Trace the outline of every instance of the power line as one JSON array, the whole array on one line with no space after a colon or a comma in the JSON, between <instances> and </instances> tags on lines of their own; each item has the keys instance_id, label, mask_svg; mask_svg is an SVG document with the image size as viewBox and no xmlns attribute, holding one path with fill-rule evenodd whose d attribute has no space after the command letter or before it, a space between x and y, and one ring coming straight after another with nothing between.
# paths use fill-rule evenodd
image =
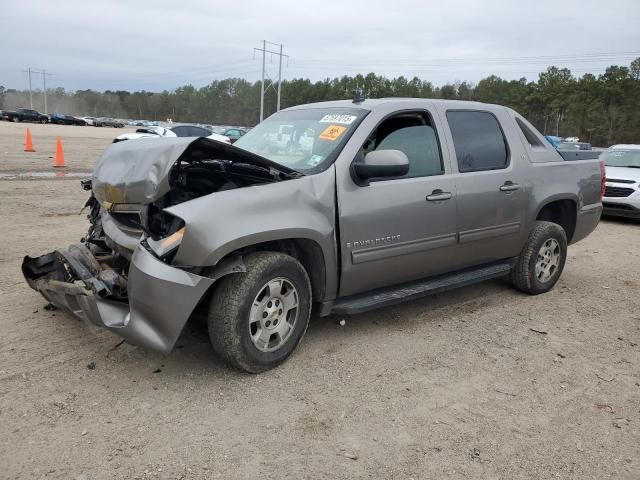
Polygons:
<instances>
[{"instance_id":1,"label":"power line","mask_svg":"<svg viewBox=\"0 0 640 480\"><path fill-rule=\"evenodd\" d=\"M304 61L294 62L297 65L324 65L328 64L335 65L345 64L352 65L405 65L409 64L414 65L438 65L456 63L468 64L469 63L480 63L485 64L489 63L508 64L530 63L534 62L547 63L555 61L580 62L594 62L620 59L633 58L640 56L640 51L633 52L615 52L572 54L505 57L443 58L432 59L428 61L423 61L413 58L400 59L396 58L392 61L377 60L365 62L361 61L337 61L334 59L313 59Z\"/></svg>"}]
</instances>

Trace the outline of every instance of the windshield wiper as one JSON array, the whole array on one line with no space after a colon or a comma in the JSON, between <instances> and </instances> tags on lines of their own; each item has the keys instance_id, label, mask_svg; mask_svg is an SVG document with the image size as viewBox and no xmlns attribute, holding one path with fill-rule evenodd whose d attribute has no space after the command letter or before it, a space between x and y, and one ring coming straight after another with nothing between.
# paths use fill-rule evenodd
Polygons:
<instances>
[{"instance_id":1,"label":"windshield wiper","mask_svg":"<svg viewBox=\"0 0 640 480\"><path fill-rule=\"evenodd\" d=\"M247 169L266 173L274 179L277 180L297 178L305 175L297 171L290 173L271 167L267 167L244 162L232 162L229 168L238 168L238 167Z\"/></svg>"}]
</instances>

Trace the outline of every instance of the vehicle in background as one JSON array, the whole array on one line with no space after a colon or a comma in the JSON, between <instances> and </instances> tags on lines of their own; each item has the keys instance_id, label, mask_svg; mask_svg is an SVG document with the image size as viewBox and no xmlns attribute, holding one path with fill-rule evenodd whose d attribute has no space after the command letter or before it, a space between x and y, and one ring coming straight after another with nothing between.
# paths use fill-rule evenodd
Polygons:
<instances>
[{"instance_id":1,"label":"vehicle in background","mask_svg":"<svg viewBox=\"0 0 640 480\"><path fill-rule=\"evenodd\" d=\"M226 143L231 143L228 137L216 134L204 128L192 125L175 125L169 128L154 126L139 128L133 133L129 133L120 135L113 140L114 144L126 140L130 140L143 138L176 137L205 137Z\"/></svg>"},{"instance_id":2,"label":"vehicle in background","mask_svg":"<svg viewBox=\"0 0 640 480\"><path fill-rule=\"evenodd\" d=\"M27 283L52 303L93 324L105 327L132 343L165 352L171 351L195 307L208 308L208 332L214 350L225 362L250 372L263 372L287 360L306 332L313 305L320 316L353 314L493 278L508 277L515 288L533 295L549 291L557 283L567 259L567 246L583 239L597 227L602 210L605 166L596 159L568 162L521 116L507 107L473 102L394 98L353 102L339 101L297 106L277 112L232 145L201 138L168 138L163 141L122 142L108 147L84 188L93 192L87 203L91 225L82 243L23 261L22 268ZM280 152L281 136L311 138L311 149L293 148Z\"/></svg>"},{"instance_id":3,"label":"vehicle in background","mask_svg":"<svg viewBox=\"0 0 640 480\"><path fill-rule=\"evenodd\" d=\"M296 129L294 125L279 125L276 131L272 131L265 134L265 139L267 142L269 153L288 152L292 152L296 150L295 139Z\"/></svg>"},{"instance_id":4,"label":"vehicle in background","mask_svg":"<svg viewBox=\"0 0 640 480\"><path fill-rule=\"evenodd\" d=\"M604 213L606 215L627 217L640 219L640 145L629 145L622 144L612 146L603 152L600 157L604 162L606 170L606 178L605 191L603 199Z\"/></svg>"},{"instance_id":5,"label":"vehicle in background","mask_svg":"<svg viewBox=\"0 0 640 480\"><path fill-rule=\"evenodd\" d=\"M545 139L555 148L558 148L558 146L563 140L563 138L561 137L550 135L545 135Z\"/></svg>"},{"instance_id":6,"label":"vehicle in background","mask_svg":"<svg viewBox=\"0 0 640 480\"><path fill-rule=\"evenodd\" d=\"M570 142L564 141L559 143L556 147L559 150L578 150L585 151L592 150L592 145L587 142Z\"/></svg>"},{"instance_id":7,"label":"vehicle in background","mask_svg":"<svg viewBox=\"0 0 640 480\"><path fill-rule=\"evenodd\" d=\"M246 132L243 129L235 127L217 127L212 129L212 133L225 136L229 138L231 143L234 143L243 136L244 136Z\"/></svg>"},{"instance_id":8,"label":"vehicle in background","mask_svg":"<svg viewBox=\"0 0 640 480\"><path fill-rule=\"evenodd\" d=\"M86 116L84 117L77 117L85 121L86 125L91 126L95 126L95 117Z\"/></svg>"},{"instance_id":9,"label":"vehicle in background","mask_svg":"<svg viewBox=\"0 0 640 480\"><path fill-rule=\"evenodd\" d=\"M71 125L86 126L87 124L85 120L80 118L56 112L51 115L50 122L54 124L67 125Z\"/></svg>"},{"instance_id":10,"label":"vehicle in background","mask_svg":"<svg viewBox=\"0 0 640 480\"><path fill-rule=\"evenodd\" d=\"M3 111L2 118L9 121L18 122L48 123L50 117L35 110L29 109L21 108L14 111Z\"/></svg>"},{"instance_id":11,"label":"vehicle in background","mask_svg":"<svg viewBox=\"0 0 640 480\"><path fill-rule=\"evenodd\" d=\"M111 118L105 117L99 117L94 120L94 126L99 127L109 127L120 128L124 127L124 123L120 121Z\"/></svg>"}]
</instances>

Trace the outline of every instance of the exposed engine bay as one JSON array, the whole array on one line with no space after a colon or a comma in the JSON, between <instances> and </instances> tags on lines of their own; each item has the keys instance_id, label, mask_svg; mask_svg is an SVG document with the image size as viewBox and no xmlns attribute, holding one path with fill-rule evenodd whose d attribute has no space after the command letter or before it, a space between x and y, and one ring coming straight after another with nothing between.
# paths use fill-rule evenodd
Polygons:
<instances>
[{"instance_id":1,"label":"exposed engine bay","mask_svg":"<svg viewBox=\"0 0 640 480\"><path fill-rule=\"evenodd\" d=\"M172 139L167 151L158 150L162 145L158 140L117 143L111 146L99 161L92 178L83 180L81 186L92 193L84 206L90 224L87 234L77 243L64 250L57 250L38 257L25 257L22 266L23 273L30 286L41 293L51 303L73 310L57 293L66 289L75 294L81 289L87 293L119 302L127 302L127 287L129 267L133 252L139 245L167 264L175 251L161 247L178 234L185 225L183 220L164 211L166 208L217 192L295 178L301 174L234 147L204 138L198 139ZM156 159L148 157L157 153Z\"/></svg>"}]
</instances>

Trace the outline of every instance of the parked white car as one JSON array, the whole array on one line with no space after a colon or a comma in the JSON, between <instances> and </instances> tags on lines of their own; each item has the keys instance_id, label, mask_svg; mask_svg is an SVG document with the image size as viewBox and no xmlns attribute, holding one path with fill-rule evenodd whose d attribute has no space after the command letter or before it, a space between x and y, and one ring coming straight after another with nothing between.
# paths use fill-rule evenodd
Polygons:
<instances>
[{"instance_id":1,"label":"parked white car","mask_svg":"<svg viewBox=\"0 0 640 480\"><path fill-rule=\"evenodd\" d=\"M88 116L84 117L78 117L86 122L86 125L91 126L95 126L95 117L91 117Z\"/></svg>"},{"instance_id":2,"label":"parked white car","mask_svg":"<svg viewBox=\"0 0 640 480\"><path fill-rule=\"evenodd\" d=\"M172 137L205 137L225 143L231 143L231 140L225 136L213 133L205 128L193 125L176 125L168 128L157 126L151 126L139 128L133 133L123 134L118 136L114 139L114 143L122 141L143 138Z\"/></svg>"},{"instance_id":3,"label":"parked white car","mask_svg":"<svg viewBox=\"0 0 640 480\"><path fill-rule=\"evenodd\" d=\"M605 193L602 201L605 215L621 216L640 219L640 145L621 144L612 146L602 153L600 158L605 161L606 175Z\"/></svg>"}]
</instances>

